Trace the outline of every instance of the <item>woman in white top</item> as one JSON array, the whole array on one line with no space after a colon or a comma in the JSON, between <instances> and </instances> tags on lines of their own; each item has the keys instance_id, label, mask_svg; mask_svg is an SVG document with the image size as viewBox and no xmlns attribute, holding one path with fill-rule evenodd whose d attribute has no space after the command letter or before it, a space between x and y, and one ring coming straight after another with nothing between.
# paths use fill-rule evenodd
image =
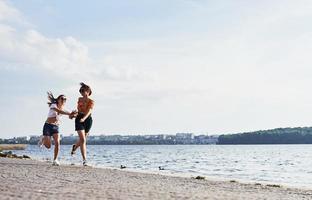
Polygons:
<instances>
[{"instance_id":1,"label":"woman in white top","mask_svg":"<svg viewBox=\"0 0 312 200\"><path fill-rule=\"evenodd\" d=\"M41 145L45 145L44 146L49 149L51 146L51 136L53 137L54 143L54 156L53 165L59 165L57 158L60 146L59 129L59 117L61 114L70 116L70 117L75 114L64 110L64 106L66 101L66 99L65 95L60 95L56 98L54 98L53 94L50 92L48 92L48 99L49 111L47 119L45 122L43 129L43 137L40 141Z\"/></svg>"}]
</instances>

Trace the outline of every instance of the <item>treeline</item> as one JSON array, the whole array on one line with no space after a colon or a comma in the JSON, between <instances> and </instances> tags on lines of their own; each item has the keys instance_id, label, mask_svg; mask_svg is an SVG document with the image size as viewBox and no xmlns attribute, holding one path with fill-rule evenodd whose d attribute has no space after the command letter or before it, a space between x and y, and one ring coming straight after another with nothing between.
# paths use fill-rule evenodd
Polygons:
<instances>
[{"instance_id":1,"label":"treeline","mask_svg":"<svg viewBox=\"0 0 312 200\"><path fill-rule=\"evenodd\" d=\"M236 134L224 135L220 135L218 139L218 143L216 144L312 144L312 127L299 127L295 128L280 128L269 130L264 130L252 132L248 132Z\"/></svg>"}]
</instances>

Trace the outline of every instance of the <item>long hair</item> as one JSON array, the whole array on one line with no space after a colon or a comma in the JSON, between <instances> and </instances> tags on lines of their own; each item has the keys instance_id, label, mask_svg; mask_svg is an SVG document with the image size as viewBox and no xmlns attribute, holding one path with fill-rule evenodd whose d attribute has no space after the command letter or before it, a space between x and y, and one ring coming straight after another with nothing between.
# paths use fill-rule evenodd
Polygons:
<instances>
[{"instance_id":1,"label":"long hair","mask_svg":"<svg viewBox=\"0 0 312 200\"><path fill-rule=\"evenodd\" d=\"M88 91L90 96L92 94L92 90L91 90L90 86L86 85L85 83L81 82L80 84L81 86L79 90L80 94L81 93L84 91Z\"/></svg>"},{"instance_id":2,"label":"long hair","mask_svg":"<svg viewBox=\"0 0 312 200\"><path fill-rule=\"evenodd\" d=\"M54 97L51 91L49 91L48 93L47 91L48 98L48 102L46 103L50 106L49 107L53 104L58 104L58 100L61 98L64 98L65 97L66 99L65 95L62 94L60 95L56 98Z\"/></svg>"}]
</instances>

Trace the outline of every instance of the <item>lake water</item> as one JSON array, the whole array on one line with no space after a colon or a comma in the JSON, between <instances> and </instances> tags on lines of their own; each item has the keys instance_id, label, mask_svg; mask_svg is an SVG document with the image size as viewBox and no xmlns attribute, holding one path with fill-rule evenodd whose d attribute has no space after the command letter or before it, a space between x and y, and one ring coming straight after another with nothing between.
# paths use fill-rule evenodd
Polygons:
<instances>
[{"instance_id":1,"label":"lake water","mask_svg":"<svg viewBox=\"0 0 312 200\"><path fill-rule=\"evenodd\" d=\"M236 180L252 182L269 183L276 183L291 186L308 188L312 189L312 145L212 145L88 145L88 162L94 166L119 168L123 164L129 170L156 172L171 174L190 175L194 176L199 175L224 179ZM53 148L50 150L33 145L28 145L27 149L23 151L16 151L17 154L27 154L34 158L41 160L52 159L53 153ZM74 157L70 156L71 145L62 145L59 158L61 163L81 165L81 157L79 149ZM159 166L163 167L165 170L159 171Z\"/></svg>"}]
</instances>

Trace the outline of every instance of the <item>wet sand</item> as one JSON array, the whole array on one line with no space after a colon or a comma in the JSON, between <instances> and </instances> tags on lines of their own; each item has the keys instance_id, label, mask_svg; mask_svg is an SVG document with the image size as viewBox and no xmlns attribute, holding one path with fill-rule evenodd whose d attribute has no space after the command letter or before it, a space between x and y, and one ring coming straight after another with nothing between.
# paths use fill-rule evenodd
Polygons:
<instances>
[{"instance_id":1,"label":"wet sand","mask_svg":"<svg viewBox=\"0 0 312 200\"><path fill-rule=\"evenodd\" d=\"M0 158L0 199L102 199L197 199L244 199L248 200L257 199L283 199L287 200L296 199L312 199L312 190L251 184L245 184L237 182L206 180L199 180L192 178L167 176L163 175L132 172L114 169L108 169L66 165L54 166L48 163L31 160Z\"/></svg>"}]
</instances>

